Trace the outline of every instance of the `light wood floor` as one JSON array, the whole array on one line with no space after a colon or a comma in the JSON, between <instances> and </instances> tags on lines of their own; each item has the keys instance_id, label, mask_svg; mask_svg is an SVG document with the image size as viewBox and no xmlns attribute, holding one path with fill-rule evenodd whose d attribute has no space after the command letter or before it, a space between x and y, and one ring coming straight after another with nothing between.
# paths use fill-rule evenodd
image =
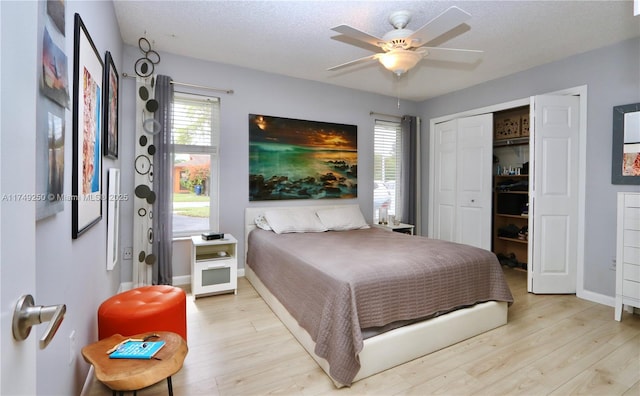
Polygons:
<instances>
[{"instance_id":1,"label":"light wood floor","mask_svg":"<svg viewBox=\"0 0 640 396\"><path fill-rule=\"evenodd\" d=\"M505 268L505 273L516 302L509 308L509 324L353 384L351 388L336 389L330 380L269 309L245 278L240 278L238 295L222 295L196 299L188 297L188 338L189 352L182 370L173 377L174 395L256 395L273 394L296 395L471 395L502 395L513 394L536 395L640 395L640 316L624 312L622 322L614 321L614 309L566 295L534 295L526 293L526 273ZM165 381L138 392L140 396L168 395ZM87 394L93 396L112 394L106 387L94 380Z\"/></svg>"}]
</instances>

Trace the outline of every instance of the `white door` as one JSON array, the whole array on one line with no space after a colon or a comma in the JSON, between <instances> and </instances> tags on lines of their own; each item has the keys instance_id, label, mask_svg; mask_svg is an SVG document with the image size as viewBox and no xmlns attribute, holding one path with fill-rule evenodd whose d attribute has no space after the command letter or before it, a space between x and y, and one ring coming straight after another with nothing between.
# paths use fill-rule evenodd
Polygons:
<instances>
[{"instance_id":1,"label":"white door","mask_svg":"<svg viewBox=\"0 0 640 396\"><path fill-rule=\"evenodd\" d=\"M0 298L1 306L0 331L0 395L36 395L36 336L35 331L24 341L18 342L13 339L11 326L14 305L22 294L33 294L39 304L35 292L35 203L29 200L35 190L35 103L37 67L35 46L37 42L37 27L24 21L24 15L36 15L39 2L0 2L0 40L2 44L0 59Z\"/></svg>"},{"instance_id":2,"label":"white door","mask_svg":"<svg viewBox=\"0 0 640 396\"><path fill-rule=\"evenodd\" d=\"M456 242L491 250L491 239L492 185L493 119L493 114L483 114L477 116L461 118L458 120L457 143L458 168L457 173L457 189Z\"/></svg>"},{"instance_id":3,"label":"white door","mask_svg":"<svg viewBox=\"0 0 640 396\"><path fill-rule=\"evenodd\" d=\"M533 160L531 183L530 223L529 254L528 290L534 293L576 293L577 270L579 183L579 134L580 130L579 97L543 95L532 98L531 107L531 116L533 120L531 124L532 143L530 156Z\"/></svg>"},{"instance_id":4,"label":"white door","mask_svg":"<svg viewBox=\"0 0 640 396\"><path fill-rule=\"evenodd\" d=\"M434 162L434 185L435 187L433 217L433 232L432 237L436 239L441 239L449 241L455 241L456 233L455 227L456 215L456 191L457 185L456 181L457 163L457 129L458 119L436 124L434 130L433 148Z\"/></svg>"},{"instance_id":5,"label":"white door","mask_svg":"<svg viewBox=\"0 0 640 396\"><path fill-rule=\"evenodd\" d=\"M468 244L490 250L491 246L491 176L492 154L492 131L493 117L491 113L475 116L462 118L436 124L434 128L433 150L434 160L434 183L433 238Z\"/></svg>"}]
</instances>

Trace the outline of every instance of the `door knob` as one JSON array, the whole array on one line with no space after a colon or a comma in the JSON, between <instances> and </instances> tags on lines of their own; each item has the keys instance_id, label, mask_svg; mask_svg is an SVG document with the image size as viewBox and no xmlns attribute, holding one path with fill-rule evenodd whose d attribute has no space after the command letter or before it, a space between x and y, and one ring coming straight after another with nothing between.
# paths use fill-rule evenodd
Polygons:
<instances>
[{"instance_id":1,"label":"door knob","mask_svg":"<svg viewBox=\"0 0 640 396\"><path fill-rule=\"evenodd\" d=\"M66 310L66 304L47 306L35 306L33 297L30 295L22 295L16 304L14 311L12 325L13 338L18 341L23 341L29 336L32 326L46 322L51 322L39 342L40 349L46 348L57 331L64 317Z\"/></svg>"}]
</instances>

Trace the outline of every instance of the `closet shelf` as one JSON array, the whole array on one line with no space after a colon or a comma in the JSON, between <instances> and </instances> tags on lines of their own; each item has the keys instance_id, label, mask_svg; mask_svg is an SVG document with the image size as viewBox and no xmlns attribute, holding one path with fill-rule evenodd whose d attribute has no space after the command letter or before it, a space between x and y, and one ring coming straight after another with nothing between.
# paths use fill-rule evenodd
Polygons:
<instances>
[{"instance_id":1,"label":"closet shelf","mask_svg":"<svg viewBox=\"0 0 640 396\"><path fill-rule=\"evenodd\" d=\"M528 215L520 215L504 214L496 213L496 216L508 218L509 218L528 219Z\"/></svg>"},{"instance_id":2,"label":"closet shelf","mask_svg":"<svg viewBox=\"0 0 640 396\"><path fill-rule=\"evenodd\" d=\"M529 143L529 137L521 137L519 138L507 139L499 140L495 140L493 146L496 147L512 146L519 145L528 145Z\"/></svg>"},{"instance_id":3,"label":"closet shelf","mask_svg":"<svg viewBox=\"0 0 640 396\"><path fill-rule=\"evenodd\" d=\"M527 240L523 240L515 238L499 237L498 238L498 239L512 242L516 242L526 244L529 242Z\"/></svg>"},{"instance_id":4,"label":"closet shelf","mask_svg":"<svg viewBox=\"0 0 640 396\"><path fill-rule=\"evenodd\" d=\"M514 194L527 195L528 193L528 191L496 191L496 193L501 194Z\"/></svg>"}]
</instances>

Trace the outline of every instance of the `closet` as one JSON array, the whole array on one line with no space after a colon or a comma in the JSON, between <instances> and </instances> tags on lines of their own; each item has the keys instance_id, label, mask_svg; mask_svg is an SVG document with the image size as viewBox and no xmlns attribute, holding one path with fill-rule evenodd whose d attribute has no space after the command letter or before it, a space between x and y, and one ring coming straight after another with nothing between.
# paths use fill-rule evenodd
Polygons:
<instances>
[{"instance_id":1,"label":"closet","mask_svg":"<svg viewBox=\"0 0 640 396\"><path fill-rule=\"evenodd\" d=\"M540 95L506 105L498 105L431 120L429 174L430 172L429 237L467 244L494 251L506 265L527 270L528 290L535 293L575 293L578 275L577 264L580 258L584 233L584 201L579 192L584 190L584 176L581 167L585 150L581 144L582 122L581 108L586 108L586 92L576 94Z\"/></svg>"},{"instance_id":2,"label":"closet","mask_svg":"<svg viewBox=\"0 0 640 396\"><path fill-rule=\"evenodd\" d=\"M495 112L493 119L493 171L492 228L492 249L502 264L512 268L527 270L528 255L529 225L529 155L530 149L529 106L523 106L518 108Z\"/></svg>"}]
</instances>

